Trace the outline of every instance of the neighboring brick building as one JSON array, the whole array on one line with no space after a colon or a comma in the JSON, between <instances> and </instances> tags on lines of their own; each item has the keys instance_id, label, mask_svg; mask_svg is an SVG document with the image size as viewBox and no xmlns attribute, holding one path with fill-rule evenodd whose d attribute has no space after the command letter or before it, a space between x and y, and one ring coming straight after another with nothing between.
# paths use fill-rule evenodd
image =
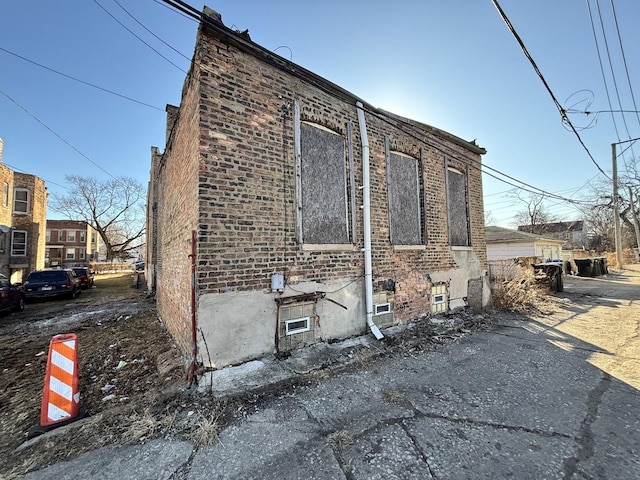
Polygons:
<instances>
[{"instance_id":1,"label":"neighboring brick building","mask_svg":"<svg viewBox=\"0 0 640 480\"><path fill-rule=\"evenodd\" d=\"M0 182L2 186L0 204L0 272L9 278L11 282L22 282L31 270L43 268L45 252L45 231L47 203L47 190L43 180L33 175L16 172L2 164L2 141L0 138Z\"/></svg>"},{"instance_id":2,"label":"neighboring brick building","mask_svg":"<svg viewBox=\"0 0 640 480\"><path fill-rule=\"evenodd\" d=\"M46 239L46 258L45 263L47 267L67 267L84 266L97 259L100 244L98 232L91 226L84 221L66 220L47 220Z\"/></svg>"},{"instance_id":3,"label":"neighboring brick building","mask_svg":"<svg viewBox=\"0 0 640 480\"><path fill-rule=\"evenodd\" d=\"M484 149L441 130L372 107L336 85L252 42L247 34L225 28L218 14L205 7L205 19L199 29L192 65L184 85L180 108L168 106L167 139L164 153L153 147L149 192L147 232L147 274L156 294L158 312L186 354L191 352L193 318L197 321L200 361L214 369L311 343L348 337L417 318L468 304L480 309L489 302L480 164ZM194 236L195 308L191 309L192 279L192 231Z\"/></svg>"}]
</instances>

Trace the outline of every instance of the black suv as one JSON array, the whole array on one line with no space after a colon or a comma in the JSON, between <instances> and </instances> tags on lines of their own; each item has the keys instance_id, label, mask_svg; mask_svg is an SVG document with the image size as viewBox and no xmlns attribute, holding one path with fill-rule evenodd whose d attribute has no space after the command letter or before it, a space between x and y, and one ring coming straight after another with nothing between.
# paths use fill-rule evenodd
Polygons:
<instances>
[{"instance_id":1,"label":"black suv","mask_svg":"<svg viewBox=\"0 0 640 480\"><path fill-rule=\"evenodd\" d=\"M73 299L81 293L81 287L79 279L71 269L46 269L44 270L34 271L29 274L24 284L26 299L64 296Z\"/></svg>"}]
</instances>

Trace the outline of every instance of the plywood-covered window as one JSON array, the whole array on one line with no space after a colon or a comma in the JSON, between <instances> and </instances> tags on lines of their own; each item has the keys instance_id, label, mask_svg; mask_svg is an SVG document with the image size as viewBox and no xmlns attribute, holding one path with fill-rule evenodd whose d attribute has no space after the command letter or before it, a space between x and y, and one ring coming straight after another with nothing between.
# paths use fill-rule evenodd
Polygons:
<instances>
[{"instance_id":1,"label":"plywood-covered window","mask_svg":"<svg viewBox=\"0 0 640 480\"><path fill-rule=\"evenodd\" d=\"M297 227L301 243L312 244L349 244L345 143L343 136L319 125L300 121L299 126L299 169L298 220L301 224Z\"/></svg>"},{"instance_id":2,"label":"plywood-covered window","mask_svg":"<svg viewBox=\"0 0 640 480\"><path fill-rule=\"evenodd\" d=\"M395 245L423 245L422 210L420 179L420 163L418 159L402 153L389 150L388 139L385 139L385 145L387 161L387 181L390 236L391 243Z\"/></svg>"},{"instance_id":3,"label":"plywood-covered window","mask_svg":"<svg viewBox=\"0 0 640 480\"><path fill-rule=\"evenodd\" d=\"M467 180L465 172L459 170L448 166L446 170L447 176L447 202L448 214L449 240L451 246L470 246L469 218L468 211Z\"/></svg>"}]
</instances>

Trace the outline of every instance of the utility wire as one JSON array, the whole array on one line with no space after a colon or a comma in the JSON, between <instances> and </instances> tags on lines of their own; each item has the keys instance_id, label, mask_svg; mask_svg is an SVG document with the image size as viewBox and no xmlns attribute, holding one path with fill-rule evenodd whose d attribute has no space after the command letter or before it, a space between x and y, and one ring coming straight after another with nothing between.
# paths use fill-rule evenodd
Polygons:
<instances>
[{"instance_id":1,"label":"utility wire","mask_svg":"<svg viewBox=\"0 0 640 480\"><path fill-rule=\"evenodd\" d=\"M31 112L25 107L18 102L9 95L0 89L0 93L25 112L30 116L76 152L95 166L102 171L115 180L117 178L115 177L101 166L86 155L55 131L39 119L36 115Z\"/></svg>"},{"instance_id":2,"label":"utility wire","mask_svg":"<svg viewBox=\"0 0 640 480\"><path fill-rule=\"evenodd\" d=\"M96 0L93 0L96 5L97 5L108 15L115 21L132 35L165 60L179 70L186 74L187 72L169 59L145 41L125 25L113 15L103 6Z\"/></svg>"},{"instance_id":3,"label":"utility wire","mask_svg":"<svg viewBox=\"0 0 640 480\"><path fill-rule=\"evenodd\" d=\"M618 84L613 66L613 63L610 51L606 33L599 0L595 0L597 8L603 37L608 61L615 92L618 103L619 108L622 109L622 103L618 86ZM624 126L627 133L627 137L631 139L631 136L627 122L626 117L622 114L622 121ZM622 139L618 138L618 142Z\"/></svg>"},{"instance_id":4,"label":"utility wire","mask_svg":"<svg viewBox=\"0 0 640 480\"><path fill-rule=\"evenodd\" d=\"M194 18L192 15L189 15L178 9L177 10L175 6L171 6L162 0L153 0L154 2L175 13L177 13L185 18L186 18L197 23L199 20Z\"/></svg>"},{"instance_id":5,"label":"utility wire","mask_svg":"<svg viewBox=\"0 0 640 480\"><path fill-rule=\"evenodd\" d=\"M573 204L578 204L582 202L556 195L517 179L511 176L490 167L474 159L464 158L445 144L433 139L428 140L409 130L417 130L418 134L423 133L415 125L399 117L365 107L364 110L399 129L405 133L421 142L426 144L449 156L456 158L471 167L479 170L483 173L499 181L511 186L534 194L541 195L567 202ZM207 21L198 10L182 0L162 0L167 4L190 16L195 19L203 22ZM582 144L591 158L600 171L608 178L607 174L601 169L584 144ZM519 184L516 184L499 177L496 175L501 175ZM553 99L561 110L559 104L551 92ZM577 132L574 127L574 132L582 142ZM317 88L324 89L321 85L316 85ZM404 128L397 124L401 124L409 128ZM485 170L491 170L494 174ZM542 81L546 84L544 77Z\"/></svg>"},{"instance_id":6,"label":"utility wire","mask_svg":"<svg viewBox=\"0 0 640 480\"><path fill-rule=\"evenodd\" d=\"M184 58L188 61L191 61L191 59L178 50L168 43L161 38L143 24L133 15L118 2L118 0L113 0L121 9L137 23L149 33L162 43Z\"/></svg>"},{"instance_id":7,"label":"utility wire","mask_svg":"<svg viewBox=\"0 0 640 480\"><path fill-rule=\"evenodd\" d=\"M88 86L133 102L150 108L164 112L164 109L157 107L116 92L99 86L77 78L41 64L15 53L0 47L0 50L15 57L49 71L64 77L70 79Z\"/></svg>"},{"instance_id":8,"label":"utility wire","mask_svg":"<svg viewBox=\"0 0 640 480\"><path fill-rule=\"evenodd\" d=\"M71 191L71 189L67 186L62 185L52 181L46 179L38 175L38 177L45 181L46 184L56 185L57 186L64 189ZM15 171L26 174L33 175L33 173L32 172L28 172L12 165L5 162L3 162L3 164Z\"/></svg>"},{"instance_id":9,"label":"utility wire","mask_svg":"<svg viewBox=\"0 0 640 480\"><path fill-rule=\"evenodd\" d=\"M619 44L620 48L625 71L628 84L636 116L639 124L640 122L640 118L631 81L628 67L624 50L617 17L617 13L614 4L613 0L610 1L616 30Z\"/></svg>"},{"instance_id":10,"label":"utility wire","mask_svg":"<svg viewBox=\"0 0 640 480\"><path fill-rule=\"evenodd\" d=\"M609 107L609 112L610 112L617 140L620 141L620 137L615 117L613 113L613 107L611 101L611 96L609 90L607 81L604 69L602 57L598 40L592 11L591 7L590 0L586 0L587 6L593 34L595 46L602 78Z\"/></svg>"},{"instance_id":11,"label":"utility wire","mask_svg":"<svg viewBox=\"0 0 640 480\"><path fill-rule=\"evenodd\" d=\"M537 75L539 77L559 112L563 122L568 125L593 163L597 168L605 177L610 178L600 166L584 143L578 132L567 115L566 110L562 107L537 65L532 56L531 56L519 35L502 9L497 0L492 0L492 2L498 11L503 20L521 48L525 56L529 61Z\"/></svg>"}]
</instances>

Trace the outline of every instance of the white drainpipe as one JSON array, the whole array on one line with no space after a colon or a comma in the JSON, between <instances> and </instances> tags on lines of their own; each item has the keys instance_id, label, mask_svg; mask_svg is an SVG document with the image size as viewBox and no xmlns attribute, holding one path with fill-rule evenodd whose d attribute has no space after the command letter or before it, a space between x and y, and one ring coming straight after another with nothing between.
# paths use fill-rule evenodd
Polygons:
<instances>
[{"instance_id":1,"label":"white drainpipe","mask_svg":"<svg viewBox=\"0 0 640 480\"><path fill-rule=\"evenodd\" d=\"M357 102L358 118L362 145L363 183L362 187L363 193L363 205L362 205L364 225L364 231L365 283L366 316L367 324L371 331L378 340L383 339L383 335L373 321L373 295L372 272L371 230L370 209L370 185L369 162L369 147L363 106L361 102Z\"/></svg>"}]
</instances>

